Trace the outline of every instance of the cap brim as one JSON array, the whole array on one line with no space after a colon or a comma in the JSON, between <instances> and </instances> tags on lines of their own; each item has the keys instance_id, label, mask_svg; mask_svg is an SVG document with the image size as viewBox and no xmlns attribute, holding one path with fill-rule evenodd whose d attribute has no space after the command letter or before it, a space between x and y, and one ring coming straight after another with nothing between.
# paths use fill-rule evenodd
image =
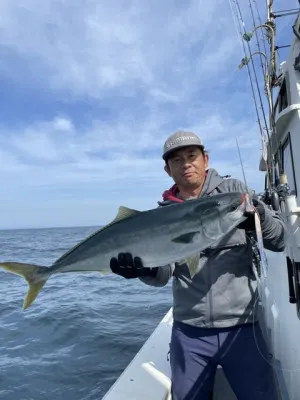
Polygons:
<instances>
[{"instance_id":1,"label":"cap brim","mask_svg":"<svg viewBox=\"0 0 300 400\"><path fill-rule=\"evenodd\" d=\"M198 147L202 149L204 149L204 145L196 144L184 144L174 148L173 148L163 154L162 158L166 161L168 157L169 159L170 154L182 148L191 147Z\"/></svg>"}]
</instances>

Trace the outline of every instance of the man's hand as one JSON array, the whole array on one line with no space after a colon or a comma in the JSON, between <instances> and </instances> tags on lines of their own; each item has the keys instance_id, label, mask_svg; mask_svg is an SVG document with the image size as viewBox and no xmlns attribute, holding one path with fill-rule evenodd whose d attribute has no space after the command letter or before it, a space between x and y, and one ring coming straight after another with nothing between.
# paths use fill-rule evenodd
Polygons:
<instances>
[{"instance_id":1,"label":"man's hand","mask_svg":"<svg viewBox=\"0 0 300 400\"><path fill-rule=\"evenodd\" d=\"M263 221L264 223L265 215L265 210L263 204L261 204L254 196L252 199L252 203L255 208L251 211L246 211L244 215L248 218L236 227L240 229L244 229L247 231L254 231L255 229L255 221L254 214L256 211L259 215L261 224Z\"/></svg>"},{"instance_id":2,"label":"man's hand","mask_svg":"<svg viewBox=\"0 0 300 400\"><path fill-rule=\"evenodd\" d=\"M111 258L110 263L110 267L113 273L120 275L127 279L131 279L141 277L155 277L158 271L158 267L154 268L145 268L142 261L140 257L135 257L133 258L132 254L128 253L119 253L117 257Z\"/></svg>"}]
</instances>

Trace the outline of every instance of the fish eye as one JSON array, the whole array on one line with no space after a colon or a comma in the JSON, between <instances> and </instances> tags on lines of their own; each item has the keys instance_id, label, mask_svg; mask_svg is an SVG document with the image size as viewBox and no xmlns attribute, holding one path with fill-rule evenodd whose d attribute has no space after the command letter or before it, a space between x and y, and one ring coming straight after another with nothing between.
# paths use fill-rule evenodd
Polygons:
<instances>
[{"instance_id":1,"label":"fish eye","mask_svg":"<svg viewBox=\"0 0 300 400\"><path fill-rule=\"evenodd\" d=\"M228 208L228 212L232 212L236 210L239 204L235 203L231 203Z\"/></svg>"}]
</instances>

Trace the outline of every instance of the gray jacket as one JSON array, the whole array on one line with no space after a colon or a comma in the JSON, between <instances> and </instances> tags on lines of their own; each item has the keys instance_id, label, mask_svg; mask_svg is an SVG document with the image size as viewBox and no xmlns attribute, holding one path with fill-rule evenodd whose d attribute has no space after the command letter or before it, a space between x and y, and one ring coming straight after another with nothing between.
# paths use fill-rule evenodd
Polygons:
<instances>
[{"instance_id":1,"label":"gray jacket","mask_svg":"<svg viewBox=\"0 0 300 400\"><path fill-rule=\"evenodd\" d=\"M212 247L201 253L198 270L192 280L186 264L159 268L158 273L155 278L139 278L146 284L159 287L167 284L169 280L173 275L173 319L184 323L200 327L228 327L253 321L257 319L253 317L253 307L257 298L257 283L252 269L253 257L253 249L249 237L243 229L236 228L222 243L222 247ZM283 251L285 246L285 226L279 215L273 212L262 203L265 208L265 219L262 224L263 242L266 249L277 252ZM214 169L209 169L200 197L235 191L247 193L245 186L241 181L234 179L222 179ZM164 205L164 201L160 205Z\"/></svg>"}]
</instances>

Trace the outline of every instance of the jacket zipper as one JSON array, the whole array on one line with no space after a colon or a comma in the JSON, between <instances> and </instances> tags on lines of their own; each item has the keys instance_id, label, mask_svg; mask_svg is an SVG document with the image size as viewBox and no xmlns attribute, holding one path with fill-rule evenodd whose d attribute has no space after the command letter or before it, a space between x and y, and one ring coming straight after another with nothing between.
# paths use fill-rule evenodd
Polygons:
<instances>
[{"instance_id":1,"label":"jacket zipper","mask_svg":"<svg viewBox=\"0 0 300 400\"><path fill-rule=\"evenodd\" d=\"M208 267L209 284L209 290L208 294L209 304L209 318L210 326L212 329L214 325L213 322L213 301L212 290L211 277L210 270Z\"/></svg>"},{"instance_id":2,"label":"jacket zipper","mask_svg":"<svg viewBox=\"0 0 300 400\"><path fill-rule=\"evenodd\" d=\"M213 303L212 292L212 288L209 292L209 301L210 317L210 326L212 329L214 325L213 316Z\"/></svg>"}]
</instances>

